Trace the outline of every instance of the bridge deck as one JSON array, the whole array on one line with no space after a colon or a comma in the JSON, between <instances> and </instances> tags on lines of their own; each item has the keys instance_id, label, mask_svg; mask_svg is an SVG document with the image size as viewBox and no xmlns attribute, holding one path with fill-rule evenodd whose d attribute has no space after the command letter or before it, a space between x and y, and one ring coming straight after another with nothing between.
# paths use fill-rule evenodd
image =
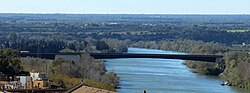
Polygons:
<instances>
[{"instance_id":1,"label":"bridge deck","mask_svg":"<svg viewBox=\"0 0 250 93\"><path fill-rule=\"evenodd\" d=\"M170 59L174 59L189 60L200 61L215 62L217 58L221 58L224 56L218 55L198 55L182 54L137 54L121 53L90 53L90 56L94 57L96 59L106 59L123 58L157 58ZM22 57L26 57L28 56L33 57L37 57L37 56L41 58L51 59L55 59L55 55L80 55L83 53L43 53L39 54L35 53L21 53L20 56Z\"/></svg>"}]
</instances>

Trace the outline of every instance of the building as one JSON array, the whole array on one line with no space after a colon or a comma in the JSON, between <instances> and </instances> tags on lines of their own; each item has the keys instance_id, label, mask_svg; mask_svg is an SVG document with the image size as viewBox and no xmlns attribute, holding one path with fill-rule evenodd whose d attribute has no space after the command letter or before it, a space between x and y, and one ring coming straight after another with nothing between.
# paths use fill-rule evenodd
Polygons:
<instances>
[{"instance_id":1,"label":"building","mask_svg":"<svg viewBox=\"0 0 250 93\"><path fill-rule=\"evenodd\" d=\"M38 88L32 89L15 89L7 90L7 92L9 92L14 93L12 92L19 93L117 93L117 92L105 90L91 87L89 87L85 84L84 83L80 83L78 84L67 90L68 89L36 89Z\"/></svg>"},{"instance_id":2,"label":"building","mask_svg":"<svg viewBox=\"0 0 250 93\"><path fill-rule=\"evenodd\" d=\"M34 73L30 73L30 76L16 76L17 80L21 82L21 85L22 87L18 89L27 89L38 88L43 89L48 88L48 79L46 74L44 73L40 73L36 72Z\"/></svg>"},{"instance_id":3,"label":"building","mask_svg":"<svg viewBox=\"0 0 250 93\"><path fill-rule=\"evenodd\" d=\"M31 71L30 76L32 79L32 88L36 88L43 89L48 88L48 79L46 73L40 72L42 73L37 72L33 73Z\"/></svg>"},{"instance_id":4,"label":"building","mask_svg":"<svg viewBox=\"0 0 250 93\"><path fill-rule=\"evenodd\" d=\"M9 89L19 89L23 86L21 86L21 82L17 81L0 81L0 90Z\"/></svg>"},{"instance_id":5,"label":"building","mask_svg":"<svg viewBox=\"0 0 250 93\"><path fill-rule=\"evenodd\" d=\"M47 80L48 79L46 73L42 73L44 72L40 73L36 72L34 73L30 72L30 76L32 79L32 81L39 80Z\"/></svg>"},{"instance_id":6,"label":"building","mask_svg":"<svg viewBox=\"0 0 250 93\"><path fill-rule=\"evenodd\" d=\"M33 81L33 88L45 89L49 88L48 85L48 81L44 80L37 80Z\"/></svg>"},{"instance_id":7,"label":"building","mask_svg":"<svg viewBox=\"0 0 250 93\"><path fill-rule=\"evenodd\" d=\"M15 78L17 78L19 82L21 82L22 89L23 88L25 89L32 88L32 78L29 76L18 76Z\"/></svg>"},{"instance_id":8,"label":"building","mask_svg":"<svg viewBox=\"0 0 250 93\"><path fill-rule=\"evenodd\" d=\"M46 89L50 88L48 86L49 84L47 76L45 73L40 73L36 72L38 73L30 73L27 75L28 74L17 76L16 75L15 79L13 79L17 81L12 81L0 80L0 91L9 90L19 91L19 90L23 91L21 90L39 89ZM50 91L54 91L54 90L48 90ZM58 90L55 90L55 92L56 91ZM60 89L59 91L61 91Z\"/></svg>"},{"instance_id":9,"label":"building","mask_svg":"<svg viewBox=\"0 0 250 93\"><path fill-rule=\"evenodd\" d=\"M91 87L89 87L85 84L84 83L80 83L76 85L64 92L65 93L117 93L117 92L105 90Z\"/></svg>"}]
</instances>

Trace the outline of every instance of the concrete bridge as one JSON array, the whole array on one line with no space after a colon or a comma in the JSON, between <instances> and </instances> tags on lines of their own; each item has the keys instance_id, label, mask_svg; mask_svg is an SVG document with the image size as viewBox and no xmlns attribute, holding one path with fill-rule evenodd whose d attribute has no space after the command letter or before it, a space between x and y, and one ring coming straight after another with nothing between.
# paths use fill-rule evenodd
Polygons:
<instances>
[{"instance_id":1,"label":"concrete bridge","mask_svg":"<svg viewBox=\"0 0 250 93\"><path fill-rule=\"evenodd\" d=\"M220 55L198 55L182 54L138 54L122 53L90 53L90 56L94 57L96 59L106 59L123 58L154 58L171 59L177 59L186 60L201 61L212 62L216 62L217 57L218 58L222 58L224 56ZM33 57L37 57L37 56L41 58L52 59L54 60L57 54L58 55L71 56L73 55L78 56L82 56L80 55L85 53L39 53L41 54L33 53L21 53L20 56L23 57L29 57L27 56Z\"/></svg>"}]
</instances>

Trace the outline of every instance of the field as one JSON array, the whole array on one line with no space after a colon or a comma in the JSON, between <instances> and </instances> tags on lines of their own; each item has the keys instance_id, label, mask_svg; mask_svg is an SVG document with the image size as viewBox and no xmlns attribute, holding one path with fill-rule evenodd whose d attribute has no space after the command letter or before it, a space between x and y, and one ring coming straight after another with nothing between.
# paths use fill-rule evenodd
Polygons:
<instances>
[{"instance_id":1,"label":"field","mask_svg":"<svg viewBox=\"0 0 250 93\"><path fill-rule=\"evenodd\" d=\"M227 30L227 32L248 32L250 30Z\"/></svg>"}]
</instances>

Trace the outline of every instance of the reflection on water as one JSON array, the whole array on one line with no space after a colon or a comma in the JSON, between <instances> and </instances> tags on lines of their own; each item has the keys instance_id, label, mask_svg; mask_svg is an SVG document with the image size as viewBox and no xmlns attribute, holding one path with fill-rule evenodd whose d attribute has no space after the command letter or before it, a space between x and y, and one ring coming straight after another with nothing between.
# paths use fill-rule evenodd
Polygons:
<instances>
[{"instance_id":1,"label":"reflection on water","mask_svg":"<svg viewBox=\"0 0 250 93\"><path fill-rule=\"evenodd\" d=\"M121 59L107 59L106 66L106 67L109 71L114 70L117 75L121 77L120 80L120 85L121 89L117 89L118 92L123 93L143 93L143 90L147 90L148 93L167 93L165 92L172 93L236 93L240 92L236 90L227 86L221 86L222 81L217 78L218 77L200 75L193 73L184 65L181 64L185 61L181 60L165 59L163 59L139 58L141 59L129 58L123 58ZM129 48L128 53L140 53L163 54L173 54L180 53L176 52L166 51L149 49L135 48Z\"/></svg>"}]
</instances>

